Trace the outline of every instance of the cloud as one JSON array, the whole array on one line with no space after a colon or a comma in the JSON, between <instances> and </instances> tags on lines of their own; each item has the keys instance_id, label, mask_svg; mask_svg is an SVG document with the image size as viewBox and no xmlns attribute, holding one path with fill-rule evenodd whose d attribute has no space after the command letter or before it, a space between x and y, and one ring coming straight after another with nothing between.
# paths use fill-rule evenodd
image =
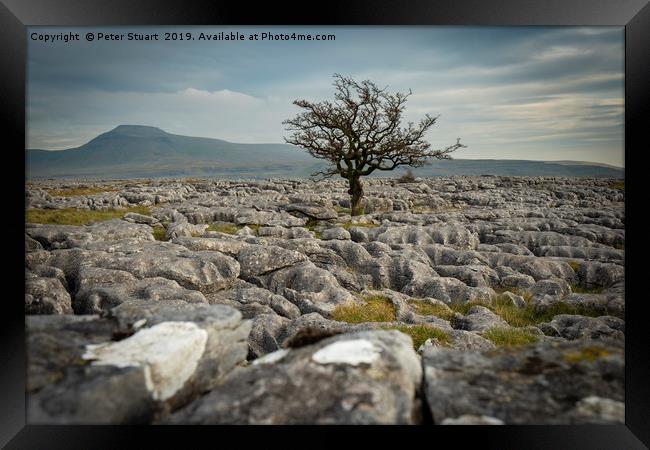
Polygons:
<instances>
[{"instance_id":1,"label":"cloud","mask_svg":"<svg viewBox=\"0 0 650 450\"><path fill-rule=\"evenodd\" d=\"M220 104L226 103L231 104L238 104L255 105L262 100L246 94L226 89L215 91L202 90L193 88L192 87L179 91L179 94L190 99L213 102Z\"/></svg>"},{"instance_id":2,"label":"cloud","mask_svg":"<svg viewBox=\"0 0 650 450\"><path fill-rule=\"evenodd\" d=\"M281 122L299 112L291 102L299 97L316 101L332 97L332 73L339 73L359 79L370 79L392 91L414 91L407 104L405 120L417 121L426 113L442 115L427 136L435 147L445 147L459 137L470 147L457 152L457 157L540 159L579 159L623 164L624 80L623 76L624 36L622 27L330 27L302 27L301 32L335 32L336 42L142 43L124 43L41 46L30 42L28 52L28 147L57 149L77 146L119 124L133 123L154 125L173 133L219 138L236 142L281 142L285 132ZM260 28L230 27L224 30L260 32ZM274 27L273 32L287 32L283 27Z\"/></svg>"}]
</instances>

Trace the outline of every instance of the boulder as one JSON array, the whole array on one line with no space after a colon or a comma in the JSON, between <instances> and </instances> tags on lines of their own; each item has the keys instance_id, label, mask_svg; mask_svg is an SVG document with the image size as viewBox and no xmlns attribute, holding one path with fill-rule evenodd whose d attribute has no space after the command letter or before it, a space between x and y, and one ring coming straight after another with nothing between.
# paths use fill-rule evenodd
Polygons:
<instances>
[{"instance_id":1,"label":"boulder","mask_svg":"<svg viewBox=\"0 0 650 450\"><path fill-rule=\"evenodd\" d=\"M484 306L476 305L477 306L472 306L466 316L459 315L454 317L452 324L456 329L479 332L485 331L491 328L505 328L509 327L508 323L500 317Z\"/></svg>"},{"instance_id":2,"label":"boulder","mask_svg":"<svg viewBox=\"0 0 650 450\"><path fill-rule=\"evenodd\" d=\"M321 235L321 240L350 240L351 236L349 232L345 229L341 227L335 227L333 228L329 228L323 231Z\"/></svg>"},{"instance_id":3,"label":"boulder","mask_svg":"<svg viewBox=\"0 0 650 450\"><path fill-rule=\"evenodd\" d=\"M448 419L454 420L463 416L490 416L506 424L550 425L561 424L623 424L623 418L617 405L624 400L624 355L622 343L602 340L597 343L581 341L563 342L541 342L536 345L519 348L478 351L472 350L458 351L439 347L427 349L422 356L424 371L424 388L428 404L435 423L443 423ZM594 396L608 400L596 402L588 399Z\"/></svg>"},{"instance_id":4,"label":"boulder","mask_svg":"<svg viewBox=\"0 0 650 450\"><path fill-rule=\"evenodd\" d=\"M396 331L366 331L335 336L304 347L279 350L255 361L253 365L236 371L218 387L205 396L173 414L162 423L181 424L396 424L413 424L417 418L415 397L421 381L421 367L409 337Z\"/></svg>"},{"instance_id":5,"label":"boulder","mask_svg":"<svg viewBox=\"0 0 650 450\"><path fill-rule=\"evenodd\" d=\"M62 284L57 278L47 278L35 276L33 277L28 277L25 282L25 314L73 314L71 297Z\"/></svg>"},{"instance_id":6,"label":"boulder","mask_svg":"<svg viewBox=\"0 0 650 450\"><path fill-rule=\"evenodd\" d=\"M546 335L553 336L558 336L568 340L583 339L597 339L610 338L624 340L624 324L623 320L612 316L590 317L576 315L562 314L554 317L550 322L537 325Z\"/></svg>"},{"instance_id":7,"label":"boulder","mask_svg":"<svg viewBox=\"0 0 650 450\"><path fill-rule=\"evenodd\" d=\"M241 315L234 309L219 305L195 305L178 301L161 303L132 302L123 304L111 311L110 317L86 316L30 316L27 320L28 377L27 381L28 419L29 423L68 424L103 424L148 423L156 417L185 404L216 385L221 378L246 357L250 323L241 321Z\"/></svg>"}]
</instances>

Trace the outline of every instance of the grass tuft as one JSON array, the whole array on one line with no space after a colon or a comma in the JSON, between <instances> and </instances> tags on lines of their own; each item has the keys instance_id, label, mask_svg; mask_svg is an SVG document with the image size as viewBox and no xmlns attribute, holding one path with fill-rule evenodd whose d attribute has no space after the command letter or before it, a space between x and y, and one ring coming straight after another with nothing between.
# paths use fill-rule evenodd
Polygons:
<instances>
[{"instance_id":1,"label":"grass tuft","mask_svg":"<svg viewBox=\"0 0 650 450\"><path fill-rule=\"evenodd\" d=\"M605 289L602 287L591 287L593 288L582 287L577 285L573 285L572 284L571 289L573 293L590 294L600 294Z\"/></svg>"},{"instance_id":2,"label":"grass tuft","mask_svg":"<svg viewBox=\"0 0 650 450\"><path fill-rule=\"evenodd\" d=\"M314 231L314 229L318 224L320 222L316 219L311 217L307 219L305 226L309 231Z\"/></svg>"},{"instance_id":3,"label":"grass tuft","mask_svg":"<svg viewBox=\"0 0 650 450\"><path fill-rule=\"evenodd\" d=\"M152 233L155 240L160 241L168 241L168 239L166 236L166 231L164 227L160 226L155 226L157 227L153 227L153 231Z\"/></svg>"},{"instance_id":4,"label":"grass tuft","mask_svg":"<svg viewBox=\"0 0 650 450\"><path fill-rule=\"evenodd\" d=\"M396 311L391 301L387 297L376 295L366 296L361 299L366 303L362 305L352 304L340 305L336 307L331 316L333 320L349 323L380 322L391 322L396 320Z\"/></svg>"},{"instance_id":5,"label":"grass tuft","mask_svg":"<svg viewBox=\"0 0 650 450\"><path fill-rule=\"evenodd\" d=\"M149 207L141 206L119 209L97 210L90 210L73 208L55 209L38 209L34 208L26 210L26 223L49 224L72 225L85 225L109 220L122 218L126 213L133 212L145 215L150 215Z\"/></svg>"},{"instance_id":6,"label":"grass tuft","mask_svg":"<svg viewBox=\"0 0 650 450\"><path fill-rule=\"evenodd\" d=\"M621 182L614 182L609 184L608 187L612 189L624 190L625 189L625 185L624 181L619 181Z\"/></svg>"},{"instance_id":7,"label":"grass tuft","mask_svg":"<svg viewBox=\"0 0 650 450\"><path fill-rule=\"evenodd\" d=\"M472 307L477 305L486 307L506 321L511 327L523 327L551 321L556 315L565 314L594 317L605 315L613 315L619 318L620 314L582 306L577 306L562 302L555 303L542 312L537 312L530 300L530 295L525 296L526 304L522 309L516 306L506 297L501 295L489 302L473 301L461 304L455 303L448 304L449 309L439 305L434 305L421 301L411 301L410 303L418 314L435 316L450 321L454 313L467 314Z\"/></svg>"},{"instance_id":8,"label":"grass tuft","mask_svg":"<svg viewBox=\"0 0 650 450\"><path fill-rule=\"evenodd\" d=\"M236 233L239 229L236 225L228 224L217 224L213 223L208 226L207 231L212 231L219 232L227 234L236 234Z\"/></svg>"},{"instance_id":9,"label":"grass tuft","mask_svg":"<svg viewBox=\"0 0 650 450\"><path fill-rule=\"evenodd\" d=\"M495 327L496 328L491 328L482 333L482 336L492 342L497 346L502 347L515 347L527 345L535 343L539 340L539 337L530 331L524 329Z\"/></svg>"},{"instance_id":10,"label":"grass tuft","mask_svg":"<svg viewBox=\"0 0 650 450\"><path fill-rule=\"evenodd\" d=\"M413 342L414 349L418 350L420 346L429 339L434 339L445 346L449 346L452 342L448 333L441 329L427 325L417 325L409 326L403 325L405 326L385 327L388 330L397 330L410 336Z\"/></svg>"},{"instance_id":11,"label":"grass tuft","mask_svg":"<svg viewBox=\"0 0 650 450\"><path fill-rule=\"evenodd\" d=\"M451 320L454 314L454 310L447 306L436 304L429 303L422 300L414 300L409 303L414 309L418 314L422 315L435 316L445 320Z\"/></svg>"},{"instance_id":12,"label":"grass tuft","mask_svg":"<svg viewBox=\"0 0 650 450\"><path fill-rule=\"evenodd\" d=\"M239 226L232 224L227 224L211 223L205 231L212 231L219 232L227 234L235 235L238 231L245 227L243 225ZM248 224L247 226L257 235L259 232L260 225L256 224Z\"/></svg>"},{"instance_id":13,"label":"grass tuft","mask_svg":"<svg viewBox=\"0 0 650 450\"><path fill-rule=\"evenodd\" d=\"M572 260L567 262L573 271L577 273L579 269L580 265L577 261Z\"/></svg>"}]
</instances>

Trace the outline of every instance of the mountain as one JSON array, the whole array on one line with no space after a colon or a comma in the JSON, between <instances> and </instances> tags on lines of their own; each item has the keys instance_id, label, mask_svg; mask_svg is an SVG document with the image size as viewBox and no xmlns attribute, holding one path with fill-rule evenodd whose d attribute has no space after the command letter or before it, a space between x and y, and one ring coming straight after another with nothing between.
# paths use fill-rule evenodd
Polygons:
<instances>
[{"instance_id":1,"label":"mountain","mask_svg":"<svg viewBox=\"0 0 650 450\"><path fill-rule=\"evenodd\" d=\"M315 159L299 148L286 144L249 144L233 143L217 139L184 136L168 133L156 127L135 125L122 125L98 136L80 147L57 151L30 149L26 151L27 178L130 178L153 177L199 177L203 176L233 178L306 177L315 171L324 168L323 161ZM435 160L429 165L412 171L419 176L460 175L523 175L623 177L623 169L596 163L565 161L554 162L515 160ZM376 176L400 176L405 170L382 172Z\"/></svg>"},{"instance_id":2,"label":"mountain","mask_svg":"<svg viewBox=\"0 0 650 450\"><path fill-rule=\"evenodd\" d=\"M156 127L132 125L121 125L79 147L60 151L36 150L26 150L27 178L58 177L94 177L117 178L171 176L210 175L216 173L257 173L264 169L271 173L292 171L294 163L313 167L315 160L306 153L286 144L239 144L217 139L192 137L170 134Z\"/></svg>"}]
</instances>

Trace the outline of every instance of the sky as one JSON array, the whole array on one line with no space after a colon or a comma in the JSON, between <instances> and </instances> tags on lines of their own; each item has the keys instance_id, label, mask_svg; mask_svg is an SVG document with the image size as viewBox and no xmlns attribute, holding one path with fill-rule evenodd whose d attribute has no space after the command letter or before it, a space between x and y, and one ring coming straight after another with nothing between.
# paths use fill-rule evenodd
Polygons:
<instances>
[{"instance_id":1,"label":"sky","mask_svg":"<svg viewBox=\"0 0 650 450\"><path fill-rule=\"evenodd\" d=\"M152 125L174 134L215 138L244 143L280 143L289 133L281 123L300 111L291 101L301 98L314 101L333 99L333 73L361 80L368 79L392 92L412 92L405 107L404 122L418 122L425 113L441 116L425 136L434 148L444 148L459 139L468 147L454 152L454 159L510 159L591 161L620 166L624 165L624 29L620 27L450 27L419 26L405 27L157 27L32 27L28 28L27 93L27 148L59 150L76 147L121 124ZM334 34L335 41L248 40L251 33L292 34ZM212 34L238 32L247 38L242 41L198 41L199 33ZM45 42L37 37L61 33L79 33L80 41ZM125 35L124 41L85 40L87 32ZM128 32L158 34L161 41L128 41ZM196 40L164 41L164 32L192 33Z\"/></svg>"}]
</instances>

